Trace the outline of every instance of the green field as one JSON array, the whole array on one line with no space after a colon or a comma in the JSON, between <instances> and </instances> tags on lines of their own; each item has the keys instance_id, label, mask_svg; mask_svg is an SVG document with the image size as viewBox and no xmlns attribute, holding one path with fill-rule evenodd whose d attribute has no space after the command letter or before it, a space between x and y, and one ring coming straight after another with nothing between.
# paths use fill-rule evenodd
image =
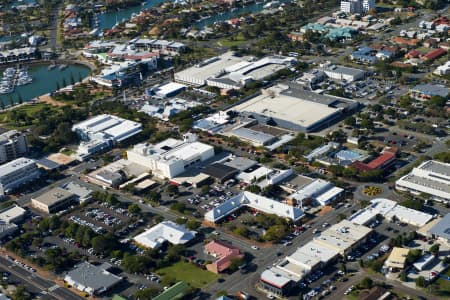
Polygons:
<instances>
[{"instance_id":1,"label":"green field","mask_svg":"<svg viewBox=\"0 0 450 300\"><path fill-rule=\"evenodd\" d=\"M226 38L224 38L218 41L218 43L219 45L228 47L235 46L239 46L244 44L248 42L240 32L234 39Z\"/></svg>"},{"instance_id":2,"label":"green field","mask_svg":"<svg viewBox=\"0 0 450 300\"><path fill-rule=\"evenodd\" d=\"M162 276L170 276L174 278L178 281L184 281L188 283L193 287L199 288L217 279L218 275L200 268L191 263L181 261L176 263L171 266L159 269L156 273Z\"/></svg>"},{"instance_id":3,"label":"green field","mask_svg":"<svg viewBox=\"0 0 450 300\"><path fill-rule=\"evenodd\" d=\"M442 278L438 278L433 284L436 288L434 293L441 297L444 297L444 299L449 299L450 297L450 281ZM450 276L450 268L445 274L445 275Z\"/></svg>"}]
</instances>

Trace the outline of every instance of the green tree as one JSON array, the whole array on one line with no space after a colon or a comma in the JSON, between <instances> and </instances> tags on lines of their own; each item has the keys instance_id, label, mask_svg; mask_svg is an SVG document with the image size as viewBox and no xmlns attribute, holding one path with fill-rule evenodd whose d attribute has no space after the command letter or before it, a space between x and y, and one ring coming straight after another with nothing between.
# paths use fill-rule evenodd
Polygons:
<instances>
[{"instance_id":1,"label":"green tree","mask_svg":"<svg viewBox=\"0 0 450 300\"><path fill-rule=\"evenodd\" d=\"M198 229L201 225L201 223L195 220L194 220L191 219L186 222L186 228L190 230L194 230Z\"/></svg>"},{"instance_id":2,"label":"green tree","mask_svg":"<svg viewBox=\"0 0 450 300\"><path fill-rule=\"evenodd\" d=\"M185 204L180 202L175 202L177 203L172 204L170 208L175 211L177 211L181 213L185 213L184 212L186 208L186 205Z\"/></svg>"},{"instance_id":3,"label":"green tree","mask_svg":"<svg viewBox=\"0 0 450 300\"><path fill-rule=\"evenodd\" d=\"M415 283L417 287L425 287L426 283L425 278L422 276L420 276L415 279Z\"/></svg>"},{"instance_id":4,"label":"green tree","mask_svg":"<svg viewBox=\"0 0 450 300\"><path fill-rule=\"evenodd\" d=\"M30 294L27 291L24 285L18 285L12 295L12 300L31 300L32 298Z\"/></svg>"},{"instance_id":5,"label":"green tree","mask_svg":"<svg viewBox=\"0 0 450 300\"><path fill-rule=\"evenodd\" d=\"M261 192L261 188L259 186L255 185L251 185L247 186L245 190L248 191L252 193L259 194Z\"/></svg>"},{"instance_id":6,"label":"green tree","mask_svg":"<svg viewBox=\"0 0 450 300\"><path fill-rule=\"evenodd\" d=\"M230 264L229 269L232 273L233 272L237 270L238 270L239 266L241 266L244 262L244 258L232 258Z\"/></svg>"},{"instance_id":7,"label":"green tree","mask_svg":"<svg viewBox=\"0 0 450 300\"><path fill-rule=\"evenodd\" d=\"M152 202L159 203L161 199L161 194L155 191L150 191L147 197L148 200Z\"/></svg>"},{"instance_id":8,"label":"green tree","mask_svg":"<svg viewBox=\"0 0 450 300\"><path fill-rule=\"evenodd\" d=\"M264 235L264 239L268 241L279 241L283 239L287 234L288 232L288 228L284 225L274 225L270 227L269 227Z\"/></svg>"},{"instance_id":9,"label":"green tree","mask_svg":"<svg viewBox=\"0 0 450 300\"><path fill-rule=\"evenodd\" d=\"M178 186L171 184L169 184L166 188L166 190L165 188L166 193L171 194L175 194L176 196L179 192L179 190Z\"/></svg>"},{"instance_id":10,"label":"green tree","mask_svg":"<svg viewBox=\"0 0 450 300\"><path fill-rule=\"evenodd\" d=\"M209 193L209 192L211 189L209 185L203 185L201 188L201 194L205 195L205 194Z\"/></svg>"},{"instance_id":11,"label":"green tree","mask_svg":"<svg viewBox=\"0 0 450 300\"><path fill-rule=\"evenodd\" d=\"M370 277L367 277L363 278L359 285L362 289L369 289L373 287L373 281Z\"/></svg>"},{"instance_id":12,"label":"green tree","mask_svg":"<svg viewBox=\"0 0 450 300\"><path fill-rule=\"evenodd\" d=\"M347 117L344 121L344 124L348 126L352 126L352 127L356 125L356 119L352 116Z\"/></svg>"},{"instance_id":13,"label":"green tree","mask_svg":"<svg viewBox=\"0 0 450 300\"><path fill-rule=\"evenodd\" d=\"M408 281L408 278L406 272L402 271L400 274L400 276L399 276L401 281L406 282Z\"/></svg>"},{"instance_id":14,"label":"green tree","mask_svg":"<svg viewBox=\"0 0 450 300\"><path fill-rule=\"evenodd\" d=\"M91 242L94 250L97 253L108 255L112 251L117 247L117 240L111 234L107 234L105 235L100 235L93 238Z\"/></svg>"},{"instance_id":15,"label":"green tree","mask_svg":"<svg viewBox=\"0 0 450 300\"><path fill-rule=\"evenodd\" d=\"M136 215L134 214L139 214L141 212L141 208L136 204L133 203L128 206L128 212L131 214Z\"/></svg>"},{"instance_id":16,"label":"green tree","mask_svg":"<svg viewBox=\"0 0 450 300\"><path fill-rule=\"evenodd\" d=\"M112 194L107 194L105 200L105 202L112 206L116 206L121 202L117 199L116 195Z\"/></svg>"},{"instance_id":17,"label":"green tree","mask_svg":"<svg viewBox=\"0 0 450 300\"><path fill-rule=\"evenodd\" d=\"M440 245L441 244L436 243L432 245L429 250L432 254L437 255L439 253Z\"/></svg>"}]
</instances>

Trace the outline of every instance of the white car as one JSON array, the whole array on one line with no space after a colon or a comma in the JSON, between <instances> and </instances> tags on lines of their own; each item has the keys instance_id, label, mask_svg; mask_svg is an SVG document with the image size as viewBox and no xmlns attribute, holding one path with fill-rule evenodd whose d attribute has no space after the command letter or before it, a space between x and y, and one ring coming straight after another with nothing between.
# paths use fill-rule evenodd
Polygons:
<instances>
[{"instance_id":1,"label":"white car","mask_svg":"<svg viewBox=\"0 0 450 300\"><path fill-rule=\"evenodd\" d=\"M268 294L267 297L269 299L275 299L275 298L272 294Z\"/></svg>"},{"instance_id":2,"label":"white car","mask_svg":"<svg viewBox=\"0 0 450 300\"><path fill-rule=\"evenodd\" d=\"M259 250L259 248L257 246L253 245L252 244L251 249L255 250Z\"/></svg>"}]
</instances>

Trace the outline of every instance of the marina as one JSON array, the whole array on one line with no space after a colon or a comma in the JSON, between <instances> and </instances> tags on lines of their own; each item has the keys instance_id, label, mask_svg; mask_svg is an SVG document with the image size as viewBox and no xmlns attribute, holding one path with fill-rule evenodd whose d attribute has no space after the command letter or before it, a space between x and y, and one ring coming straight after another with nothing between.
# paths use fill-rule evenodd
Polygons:
<instances>
[{"instance_id":1,"label":"marina","mask_svg":"<svg viewBox=\"0 0 450 300\"><path fill-rule=\"evenodd\" d=\"M85 66L77 64L71 64L59 65L53 63L43 65L23 67L13 67L5 69L0 72L1 79L0 84L0 102L7 106L21 101L26 102L34 98L53 91L58 87L62 88L70 84L74 81L76 82L88 76L90 72L89 68Z\"/></svg>"}]
</instances>

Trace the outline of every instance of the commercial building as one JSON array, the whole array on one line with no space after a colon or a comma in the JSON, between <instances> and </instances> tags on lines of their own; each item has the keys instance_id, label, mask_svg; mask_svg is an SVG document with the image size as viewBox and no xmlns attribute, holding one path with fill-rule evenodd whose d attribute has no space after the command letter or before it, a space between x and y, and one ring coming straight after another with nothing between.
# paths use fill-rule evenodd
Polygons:
<instances>
[{"instance_id":1,"label":"commercial building","mask_svg":"<svg viewBox=\"0 0 450 300\"><path fill-rule=\"evenodd\" d=\"M18 230L18 226L16 224L12 223L0 223L0 240L6 237L11 235L17 231Z\"/></svg>"},{"instance_id":2,"label":"commercial building","mask_svg":"<svg viewBox=\"0 0 450 300\"><path fill-rule=\"evenodd\" d=\"M0 222L7 223L5 224L16 223L22 221L26 213L26 210L21 207L16 205L11 205L13 206L10 206L0 210Z\"/></svg>"},{"instance_id":3,"label":"commercial building","mask_svg":"<svg viewBox=\"0 0 450 300\"><path fill-rule=\"evenodd\" d=\"M291 288L292 288L304 279L310 273L319 268L328 264L336 258L340 254L334 250L313 241L311 241L302 247L297 249L293 254L282 259L273 266L263 271L260 277L260 284L263 289L280 296L288 295Z\"/></svg>"},{"instance_id":4,"label":"commercial building","mask_svg":"<svg viewBox=\"0 0 450 300\"><path fill-rule=\"evenodd\" d=\"M177 98L171 99L166 101L166 102L155 105L148 103L144 105L138 110L145 113L153 117L155 117L165 121L169 121L170 117L174 116L182 111L189 110L195 107L200 105L200 103L196 101L188 101L183 99Z\"/></svg>"},{"instance_id":5,"label":"commercial building","mask_svg":"<svg viewBox=\"0 0 450 300\"><path fill-rule=\"evenodd\" d=\"M74 125L72 131L76 132L82 141L77 152L79 157L83 159L92 154L103 151L113 146L114 144L119 143L141 132L142 130L142 124L111 115L103 114L91 118L87 120Z\"/></svg>"},{"instance_id":6,"label":"commercial building","mask_svg":"<svg viewBox=\"0 0 450 300\"><path fill-rule=\"evenodd\" d=\"M431 228L430 228L428 232L432 235L432 237L436 238L442 243L445 245L450 246L450 213L445 216L436 224Z\"/></svg>"},{"instance_id":7,"label":"commercial building","mask_svg":"<svg viewBox=\"0 0 450 300\"><path fill-rule=\"evenodd\" d=\"M179 225L171 221L163 221L140 234L133 238L133 239L137 244L147 248L159 248L163 243L168 242L177 245L181 244L185 244L194 239L197 233L196 231L190 231L186 229L184 225Z\"/></svg>"},{"instance_id":8,"label":"commercial building","mask_svg":"<svg viewBox=\"0 0 450 300\"><path fill-rule=\"evenodd\" d=\"M240 128L233 129L230 133L231 135L236 137L240 139L245 142L249 143L254 146L257 147L264 146L273 143L276 139L276 137L272 135L262 132L250 129L251 128L242 127L238 127Z\"/></svg>"},{"instance_id":9,"label":"commercial building","mask_svg":"<svg viewBox=\"0 0 450 300\"><path fill-rule=\"evenodd\" d=\"M303 87L294 83L281 84L264 90L263 89L261 95L255 97L230 109L238 112L242 115L255 119L261 124L267 124L272 126L284 128L289 130L306 132L315 131L331 125L340 117L344 114L354 109L358 106L358 102L343 98L319 94L303 89Z\"/></svg>"},{"instance_id":10,"label":"commercial building","mask_svg":"<svg viewBox=\"0 0 450 300\"><path fill-rule=\"evenodd\" d=\"M163 178L172 178L182 173L191 166L195 164L209 159L214 156L214 148L211 146L197 141L197 136L193 134L186 134L183 141L171 138L155 145L143 143L135 145L132 149L127 151L127 156L128 160L144 167L151 171L156 175Z\"/></svg>"},{"instance_id":11,"label":"commercial building","mask_svg":"<svg viewBox=\"0 0 450 300\"><path fill-rule=\"evenodd\" d=\"M71 193L63 188L57 187L52 189L37 197L33 197L31 200L31 204L34 208L44 212L48 214L54 213L67 208L75 201L75 194Z\"/></svg>"},{"instance_id":12,"label":"commercial building","mask_svg":"<svg viewBox=\"0 0 450 300\"><path fill-rule=\"evenodd\" d=\"M405 266L406 260L410 249L406 248L394 247L391 252L389 256L386 260L384 264L387 268L390 268L396 270L403 270Z\"/></svg>"},{"instance_id":13,"label":"commercial building","mask_svg":"<svg viewBox=\"0 0 450 300\"><path fill-rule=\"evenodd\" d=\"M233 260L237 259L241 259L245 256L239 249L219 241L212 241L205 245L204 252L207 254L217 258L216 260L211 263L206 265L207 270L213 272L217 274L226 270L229 268Z\"/></svg>"},{"instance_id":14,"label":"commercial building","mask_svg":"<svg viewBox=\"0 0 450 300\"><path fill-rule=\"evenodd\" d=\"M207 79L217 74L223 74L224 70L228 67L236 64L246 62L242 57L236 57L232 52L228 52L223 55L207 59L199 63L194 66L181 71L174 74L175 81L180 83L185 84L196 87L199 87L205 85Z\"/></svg>"},{"instance_id":15,"label":"commercial building","mask_svg":"<svg viewBox=\"0 0 450 300\"><path fill-rule=\"evenodd\" d=\"M236 176L239 172L239 170L221 163L213 163L213 164L206 166L203 170L202 168L202 173L207 175L211 177L220 182L224 182Z\"/></svg>"},{"instance_id":16,"label":"commercial building","mask_svg":"<svg viewBox=\"0 0 450 300\"><path fill-rule=\"evenodd\" d=\"M102 114L91 118L87 120L74 125L72 131L76 132L82 140L86 141L93 140L108 140L110 139L116 142L121 142L130 137L142 131L142 124L124 119L113 115Z\"/></svg>"},{"instance_id":17,"label":"commercial building","mask_svg":"<svg viewBox=\"0 0 450 300\"><path fill-rule=\"evenodd\" d=\"M215 74L206 80L206 84L209 86L214 86L224 90L238 89L242 88L249 82L258 80L262 80L274 74L278 71L286 68L294 66L297 60L291 57L277 56L268 56L256 61L247 61L227 66L222 73Z\"/></svg>"},{"instance_id":18,"label":"commercial building","mask_svg":"<svg viewBox=\"0 0 450 300\"><path fill-rule=\"evenodd\" d=\"M222 130L229 121L230 117L228 114L222 111L219 111L219 112L212 115L206 118L194 121L193 126L194 129L197 129L208 132L211 134L214 134Z\"/></svg>"},{"instance_id":19,"label":"commercial building","mask_svg":"<svg viewBox=\"0 0 450 300\"><path fill-rule=\"evenodd\" d=\"M430 195L433 200L446 202L450 202L450 164L438 162L439 161L426 161L414 169L408 174L402 177L396 181L396 189L402 191L407 191L416 195L423 193Z\"/></svg>"},{"instance_id":20,"label":"commercial building","mask_svg":"<svg viewBox=\"0 0 450 300\"><path fill-rule=\"evenodd\" d=\"M437 67L433 72L433 74L437 75L442 76L449 74L450 74L450 61L447 61L446 63L442 65Z\"/></svg>"},{"instance_id":21,"label":"commercial building","mask_svg":"<svg viewBox=\"0 0 450 300\"><path fill-rule=\"evenodd\" d=\"M382 152L379 156L372 160L367 163L364 163L358 160L355 161L348 166L355 168L361 172L378 169L383 170L385 170L391 167L396 161L396 151L393 150L393 148L389 148L389 147L382 151Z\"/></svg>"},{"instance_id":22,"label":"commercial building","mask_svg":"<svg viewBox=\"0 0 450 300\"><path fill-rule=\"evenodd\" d=\"M353 14L359 14L366 13L370 10L372 9L376 9L375 0L342 0L341 3L341 11L346 13Z\"/></svg>"},{"instance_id":23,"label":"commercial building","mask_svg":"<svg viewBox=\"0 0 450 300\"><path fill-rule=\"evenodd\" d=\"M99 266L93 265L87 262L81 262L80 264L76 265L74 269L70 271L65 275L64 280L66 283L75 288L90 295L100 295L108 291L119 283L123 280L122 278L109 272L108 270L111 266L109 264L105 263Z\"/></svg>"},{"instance_id":24,"label":"commercial building","mask_svg":"<svg viewBox=\"0 0 450 300\"><path fill-rule=\"evenodd\" d=\"M450 94L450 89L443 85L435 84L420 84L410 89L409 93L410 97L411 97L417 100L424 101L430 100L432 96L439 96L447 99L447 98Z\"/></svg>"},{"instance_id":25,"label":"commercial building","mask_svg":"<svg viewBox=\"0 0 450 300\"><path fill-rule=\"evenodd\" d=\"M27 184L39 178L41 173L36 164L34 160L26 158L19 158L7 163L0 166L0 195L4 195L10 193L14 190Z\"/></svg>"},{"instance_id":26,"label":"commercial building","mask_svg":"<svg viewBox=\"0 0 450 300\"><path fill-rule=\"evenodd\" d=\"M61 187L66 190L70 193L74 194L76 199L80 204L86 202L90 201L92 198L92 190L89 189L85 187L74 182L68 182L70 183L65 184Z\"/></svg>"},{"instance_id":27,"label":"commercial building","mask_svg":"<svg viewBox=\"0 0 450 300\"><path fill-rule=\"evenodd\" d=\"M245 191L227 200L218 206L209 211L205 215L205 220L212 223L216 223L220 221L228 215L244 207L247 207L264 213L273 214L289 219L296 222L304 216L304 212L298 208L255 194Z\"/></svg>"},{"instance_id":28,"label":"commercial building","mask_svg":"<svg viewBox=\"0 0 450 300\"><path fill-rule=\"evenodd\" d=\"M337 80L351 82L363 79L365 78L366 72L362 70L359 69L342 66L334 65L330 63L327 63L320 66L320 70L323 71L326 76L332 79Z\"/></svg>"},{"instance_id":29,"label":"commercial building","mask_svg":"<svg viewBox=\"0 0 450 300\"><path fill-rule=\"evenodd\" d=\"M1 51L0 52L0 64L5 64L9 63L22 62L36 59L37 57L37 48L33 47L26 47L24 48L17 48L9 50Z\"/></svg>"},{"instance_id":30,"label":"commercial building","mask_svg":"<svg viewBox=\"0 0 450 300\"><path fill-rule=\"evenodd\" d=\"M162 99L164 98L168 98L173 97L182 92L186 89L186 85L174 82L171 82L166 84L147 90L146 91L147 95Z\"/></svg>"},{"instance_id":31,"label":"commercial building","mask_svg":"<svg viewBox=\"0 0 450 300\"><path fill-rule=\"evenodd\" d=\"M282 69L289 67L297 61L293 57L276 56L268 56L256 61L250 57L245 58L235 56L233 52L228 52L219 56L208 59L194 66L179 72L175 73L174 77L175 81L181 83L197 87L205 85L214 86L227 90L232 89L240 89L247 83L254 80L260 80L269 76Z\"/></svg>"},{"instance_id":32,"label":"commercial building","mask_svg":"<svg viewBox=\"0 0 450 300\"><path fill-rule=\"evenodd\" d=\"M375 220L377 215L380 215L389 220L395 219L400 221L414 226L421 227L428 223L433 217L432 215L419 211L402 206L397 204L397 202L387 199L382 198L372 199L370 205L358 211L348 218L351 222L363 225L367 225Z\"/></svg>"},{"instance_id":33,"label":"commercial building","mask_svg":"<svg viewBox=\"0 0 450 300\"><path fill-rule=\"evenodd\" d=\"M24 155L28 152L28 147L26 137L24 134L16 130L10 130L0 135L0 163L4 163L20 157Z\"/></svg>"},{"instance_id":34,"label":"commercial building","mask_svg":"<svg viewBox=\"0 0 450 300\"><path fill-rule=\"evenodd\" d=\"M332 226L326 230L322 232L319 236L314 237L314 240L316 243L335 251L344 256L363 243L364 243L373 230L363 225L356 224L350 221L346 220L342 220L341 222Z\"/></svg>"},{"instance_id":35,"label":"commercial building","mask_svg":"<svg viewBox=\"0 0 450 300\"><path fill-rule=\"evenodd\" d=\"M289 198L293 199L302 206L303 201L312 201L317 203L322 206L328 205L343 196L344 192L344 189L335 186L331 183L327 181L320 179L316 179L308 184L302 187L289 196Z\"/></svg>"}]
</instances>

